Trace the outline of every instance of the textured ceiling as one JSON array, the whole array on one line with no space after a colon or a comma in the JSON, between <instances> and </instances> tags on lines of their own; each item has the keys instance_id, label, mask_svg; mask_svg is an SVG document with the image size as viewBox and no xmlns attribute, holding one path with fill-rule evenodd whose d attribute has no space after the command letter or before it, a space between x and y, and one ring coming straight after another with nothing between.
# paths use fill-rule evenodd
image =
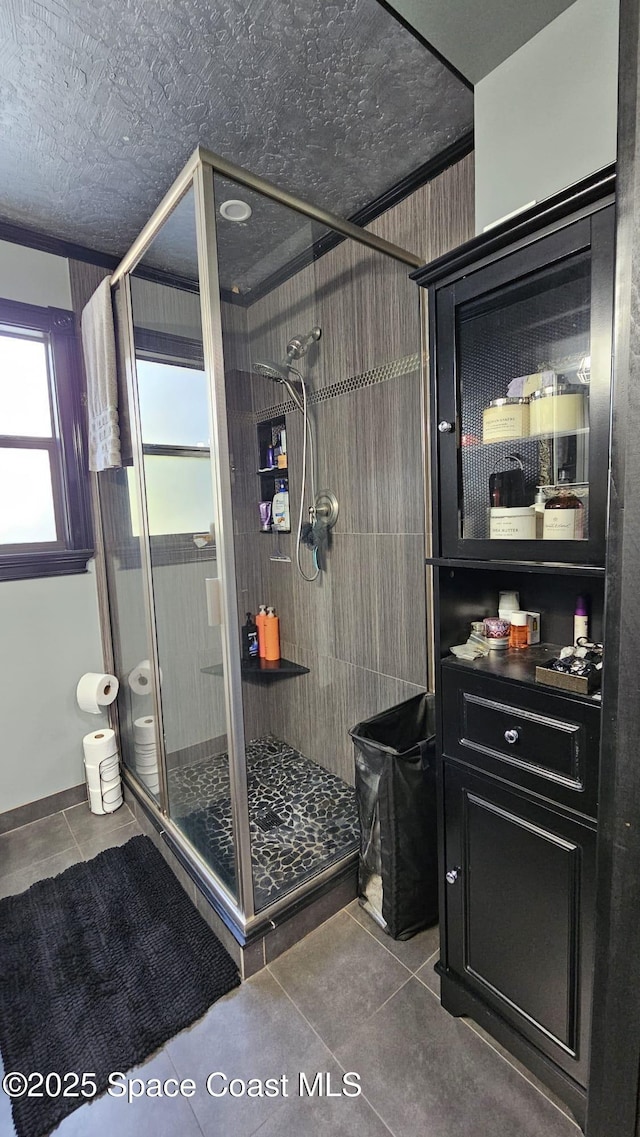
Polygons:
<instances>
[{"instance_id":1,"label":"textured ceiling","mask_svg":"<svg viewBox=\"0 0 640 1137\"><path fill-rule=\"evenodd\" d=\"M473 95L375 0L346 0L325 4L314 0L0 0L0 217L118 256L124 253L198 143L294 193L341 215L350 215L468 131L473 121ZM277 245L295 236L295 227L277 226L264 242L247 242L240 271L251 276L250 247L256 264Z\"/></svg>"}]
</instances>

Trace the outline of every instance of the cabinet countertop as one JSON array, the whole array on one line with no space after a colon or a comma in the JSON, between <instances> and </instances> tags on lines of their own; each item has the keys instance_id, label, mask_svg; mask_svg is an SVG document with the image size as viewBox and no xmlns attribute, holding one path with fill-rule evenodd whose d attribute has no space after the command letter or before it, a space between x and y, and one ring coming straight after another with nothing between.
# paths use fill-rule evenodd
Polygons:
<instances>
[{"instance_id":1,"label":"cabinet countertop","mask_svg":"<svg viewBox=\"0 0 640 1137\"><path fill-rule=\"evenodd\" d=\"M441 661L443 667L469 671L532 686L551 695L559 695L582 701L600 707L600 692L590 695L582 695L547 686L536 681L535 676L536 667L547 664L560 653L561 646L547 643L542 643L520 650L508 649L500 651L493 651L488 655L473 661L458 659L450 654Z\"/></svg>"}]
</instances>

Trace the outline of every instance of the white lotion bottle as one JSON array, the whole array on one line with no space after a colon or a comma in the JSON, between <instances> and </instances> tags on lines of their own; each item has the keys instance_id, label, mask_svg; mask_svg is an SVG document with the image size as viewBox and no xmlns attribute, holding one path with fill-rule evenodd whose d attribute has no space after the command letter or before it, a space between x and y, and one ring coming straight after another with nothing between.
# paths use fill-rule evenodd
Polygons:
<instances>
[{"instance_id":1,"label":"white lotion bottle","mask_svg":"<svg viewBox=\"0 0 640 1137\"><path fill-rule=\"evenodd\" d=\"M289 496L286 486L286 482L283 478L278 485L278 490L273 498L272 515L272 526L276 531L285 532L289 532L291 528L290 521Z\"/></svg>"}]
</instances>

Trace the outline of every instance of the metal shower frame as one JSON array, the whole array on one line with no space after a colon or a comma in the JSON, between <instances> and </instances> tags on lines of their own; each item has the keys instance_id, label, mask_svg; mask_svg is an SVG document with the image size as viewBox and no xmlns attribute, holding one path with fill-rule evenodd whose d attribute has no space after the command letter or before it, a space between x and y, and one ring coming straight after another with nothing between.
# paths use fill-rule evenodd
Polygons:
<instances>
[{"instance_id":1,"label":"metal shower frame","mask_svg":"<svg viewBox=\"0 0 640 1137\"><path fill-rule=\"evenodd\" d=\"M237 631L236 573L233 534L227 519L232 517L230 473L214 189L214 174L222 175L325 226L344 236L416 269L424 259L340 217L301 200L200 146L193 154L112 275L111 285L123 288L126 325L122 339L141 525L140 543L147 636L149 644L160 773L160 805L128 768L124 772L130 787L153 814L191 872L204 886L216 911L241 939L249 940L261 930L276 926L277 917L332 876L354 856L350 855L256 913L253 893L239 641ZM211 464L216 515L216 543L223 615L221 626L237 891L237 901L193 847L169 815L164 735L159 694L159 663L153 593L153 576L144 487L144 468L136 380L130 276L171 213L190 189L194 192L204 363L210 389ZM420 312L423 419L423 462L426 479L429 471L429 403L427 388L426 313L425 290L417 289ZM428 664L427 686L433 690L433 658L432 591L430 494L426 494L425 534ZM100 557L101 619L106 662L114 663L104 560ZM94 492L94 500L99 515L99 494Z\"/></svg>"}]
</instances>

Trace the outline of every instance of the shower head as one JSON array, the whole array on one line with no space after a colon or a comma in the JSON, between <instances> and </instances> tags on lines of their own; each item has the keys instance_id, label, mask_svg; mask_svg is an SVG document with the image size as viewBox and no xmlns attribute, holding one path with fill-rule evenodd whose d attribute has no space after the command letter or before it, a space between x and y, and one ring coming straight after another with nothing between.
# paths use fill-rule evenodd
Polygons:
<instances>
[{"instance_id":1,"label":"shower head","mask_svg":"<svg viewBox=\"0 0 640 1137\"><path fill-rule=\"evenodd\" d=\"M321 337L321 327L315 326L307 334L294 336L287 345L285 360L281 364L270 360L260 360L252 364L252 368L255 373L279 383L288 384L290 380L290 373L294 374L300 382L304 382L303 378L292 364L305 354L310 346Z\"/></svg>"},{"instance_id":2,"label":"shower head","mask_svg":"<svg viewBox=\"0 0 640 1137\"><path fill-rule=\"evenodd\" d=\"M321 337L321 328L315 325L307 334L294 336L287 345L287 352L286 359L287 363L300 359L307 351L309 347Z\"/></svg>"},{"instance_id":3,"label":"shower head","mask_svg":"<svg viewBox=\"0 0 640 1137\"><path fill-rule=\"evenodd\" d=\"M275 382L281 383L285 383L289 377L286 364L281 364L268 360L262 361L258 361L252 364L252 370L256 373Z\"/></svg>"}]
</instances>

